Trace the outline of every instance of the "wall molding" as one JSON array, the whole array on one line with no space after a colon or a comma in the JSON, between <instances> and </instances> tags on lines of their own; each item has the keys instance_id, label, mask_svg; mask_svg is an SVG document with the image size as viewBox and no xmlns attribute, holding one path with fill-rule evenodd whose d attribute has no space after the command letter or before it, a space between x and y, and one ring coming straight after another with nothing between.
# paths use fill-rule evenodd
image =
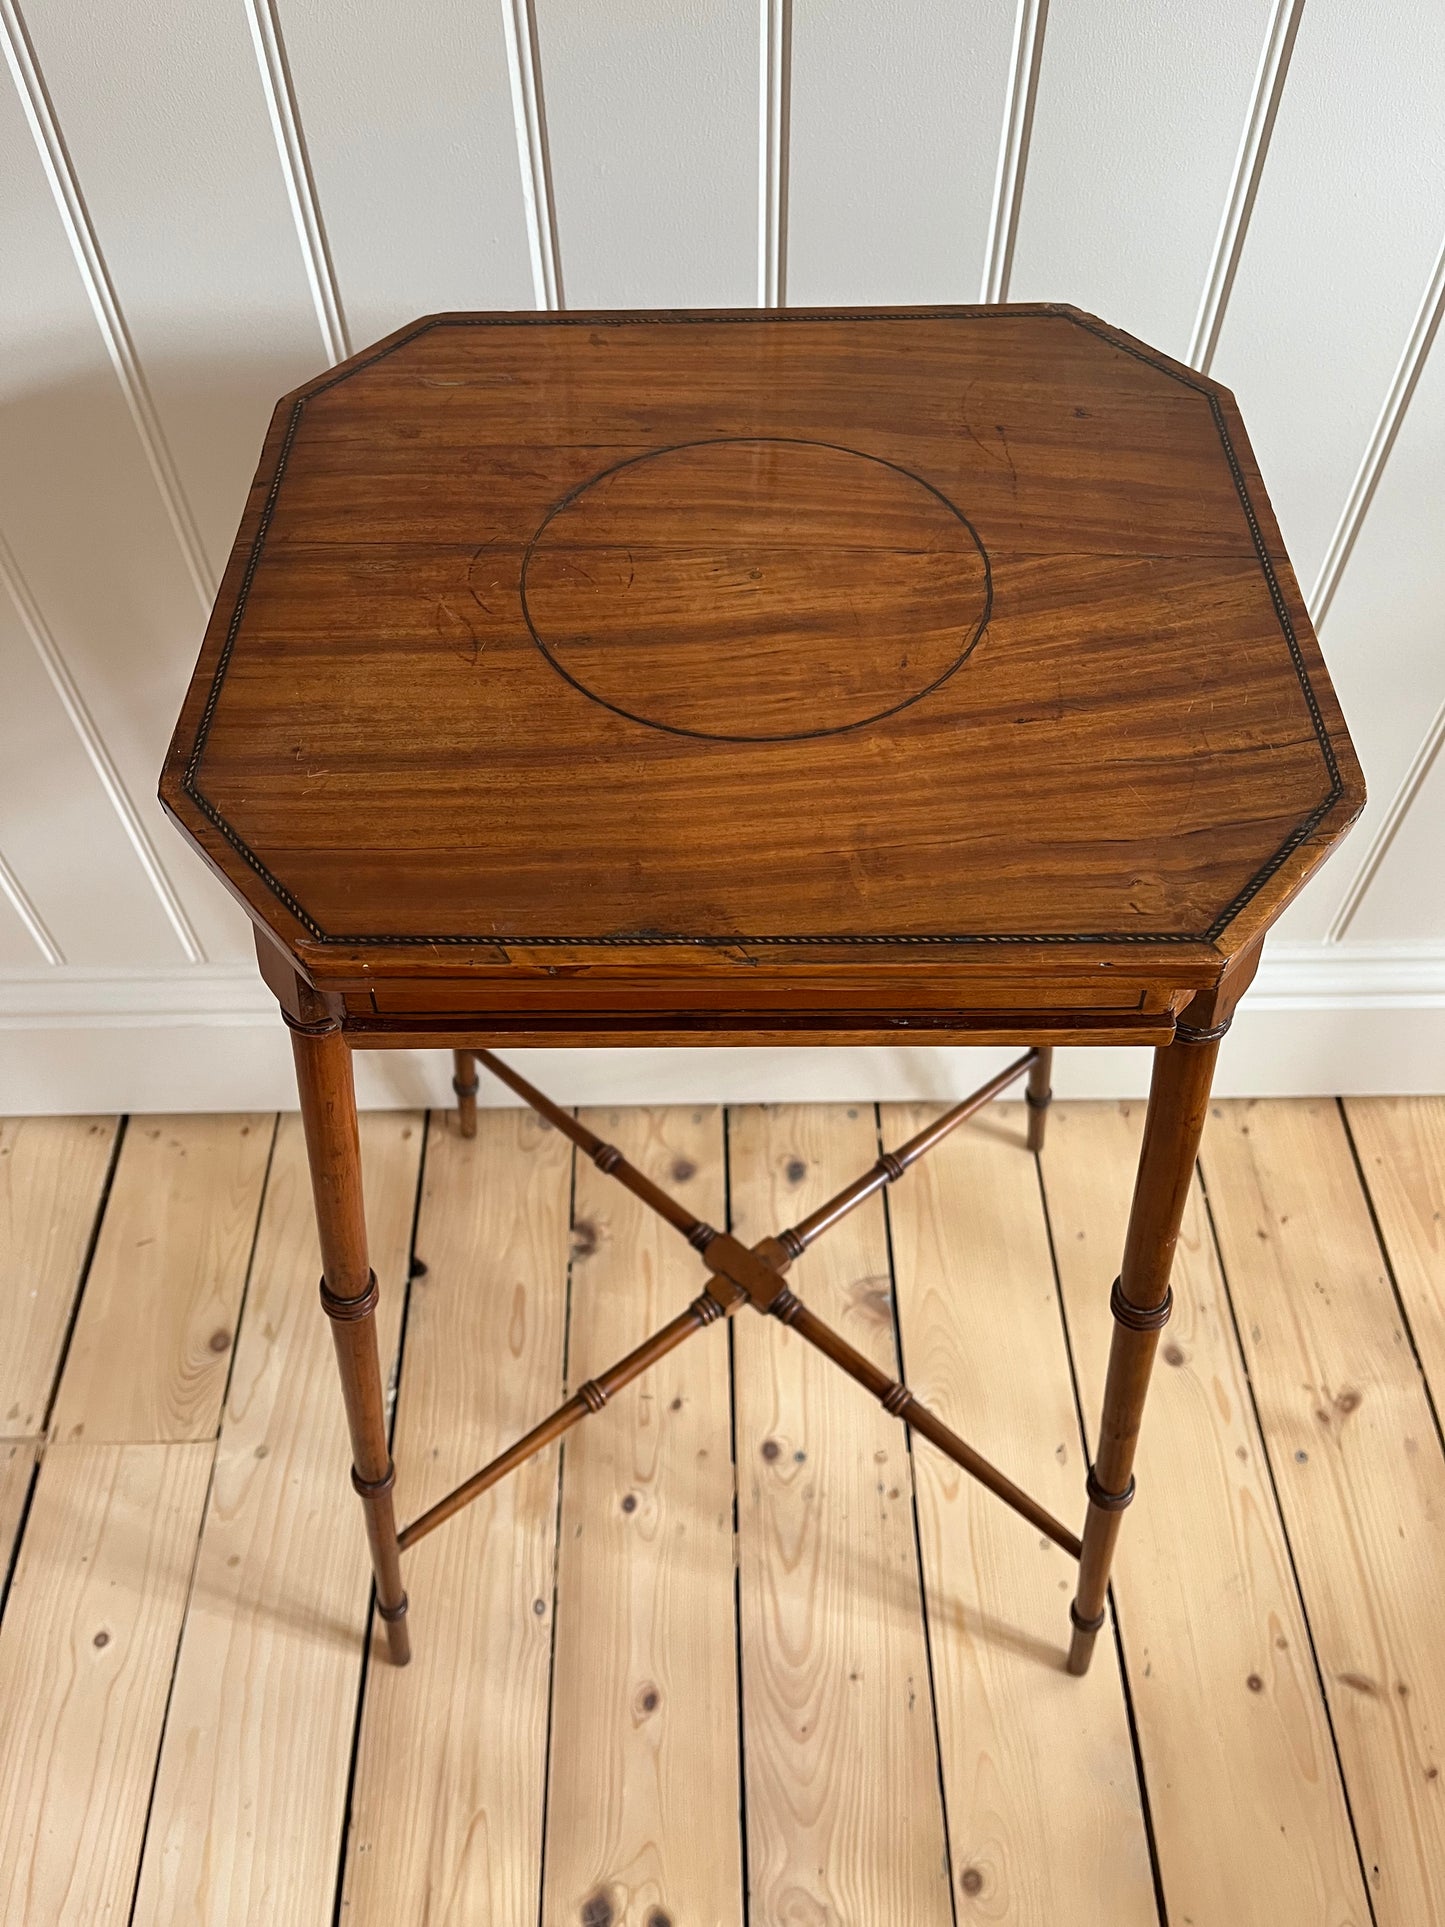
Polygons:
<instances>
[{"instance_id":1,"label":"wall molding","mask_svg":"<svg viewBox=\"0 0 1445 1927\"><path fill-rule=\"evenodd\" d=\"M6 1111L15 1114L265 1110L296 1105L288 1036L252 964L238 963L119 972L75 966L0 971L0 1086ZM1216 1088L1221 1097L1445 1092L1445 949L1442 945L1279 946L1267 957L1222 1052ZM1008 1056L1006 1051L901 1044L849 1049L542 1050L527 1053L531 1074L561 1102L579 1104L795 1101L945 1101L972 1087ZM373 1109L450 1104L448 1053L395 1050L357 1053L356 1072L360 1103ZM1151 1054L1143 1049L1083 1048L1059 1052L1053 1079L1060 1097L1108 1099L1141 1096L1147 1088ZM511 1102L503 1088L484 1079L484 1102Z\"/></svg>"},{"instance_id":2,"label":"wall molding","mask_svg":"<svg viewBox=\"0 0 1445 1927\"><path fill-rule=\"evenodd\" d=\"M253 962L238 964L205 963L122 970L83 966L38 967L32 970L0 969L0 1030L203 1026L213 1023L247 1026L276 1023L276 1001L262 982Z\"/></svg>"},{"instance_id":3,"label":"wall molding","mask_svg":"<svg viewBox=\"0 0 1445 1927\"><path fill-rule=\"evenodd\" d=\"M275 1025L276 1005L251 962L160 966L134 971L69 965L0 970L0 1030L68 1028L203 1027L213 1023L246 1026ZM1445 1009L1445 942L1435 943L1308 944L1268 946L1247 1004L1253 1010L1384 1009Z\"/></svg>"},{"instance_id":4,"label":"wall molding","mask_svg":"<svg viewBox=\"0 0 1445 1927\"><path fill-rule=\"evenodd\" d=\"M274 0L244 0L263 91L325 354L333 367L352 353L349 335L308 156Z\"/></svg>"},{"instance_id":5,"label":"wall molding","mask_svg":"<svg viewBox=\"0 0 1445 1927\"><path fill-rule=\"evenodd\" d=\"M1205 375L1210 370L1242 253L1306 0L1275 0L1233 173L1186 360Z\"/></svg>"},{"instance_id":6,"label":"wall molding","mask_svg":"<svg viewBox=\"0 0 1445 1927\"><path fill-rule=\"evenodd\" d=\"M535 14L532 0L500 0L536 308L555 311L565 306L556 226Z\"/></svg>"},{"instance_id":7,"label":"wall molding","mask_svg":"<svg viewBox=\"0 0 1445 1927\"><path fill-rule=\"evenodd\" d=\"M994 192L982 272L980 302L999 302L1007 300L1022 199L1047 22L1048 0L1018 0Z\"/></svg>"},{"instance_id":8,"label":"wall molding","mask_svg":"<svg viewBox=\"0 0 1445 1927\"><path fill-rule=\"evenodd\" d=\"M1247 999L1250 1008L1269 1010L1362 1009L1445 1009L1445 942L1386 942L1350 944L1267 944L1260 970Z\"/></svg>"},{"instance_id":9,"label":"wall molding","mask_svg":"<svg viewBox=\"0 0 1445 1927\"><path fill-rule=\"evenodd\" d=\"M113 286L16 0L0 0L0 40L68 243L134 427L204 615L209 616L218 580L171 454Z\"/></svg>"}]
</instances>

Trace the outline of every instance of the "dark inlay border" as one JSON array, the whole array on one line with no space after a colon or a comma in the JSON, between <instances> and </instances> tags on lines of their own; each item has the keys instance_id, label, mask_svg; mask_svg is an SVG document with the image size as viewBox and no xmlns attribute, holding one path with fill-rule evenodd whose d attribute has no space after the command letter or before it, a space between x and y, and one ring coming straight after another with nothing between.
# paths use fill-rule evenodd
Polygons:
<instances>
[{"instance_id":1,"label":"dark inlay border","mask_svg":"<svg viewBox=\"0 0 1445 1927\"><path fill-rule=\"evenodd\" d=\"M383 347L317 383L293 402L272 478L183 779L183 791L316 943L346 948L447 947L739 947L1007 945L1091 945L1212 944L1319 825L1344 793L1339 768L1217 396L1210 384L1078 314L1045 304L973 309L830 310L760 310L755 313L619 312L609 315L556 313L430 316ZM707 936L649 930L584 936L471 934L340 934L327 932L280 881L199 789L200 765L305 404L436 328L497 326L778 325L794 322L971 321L1024 317L1064 320L1206 398L1310 719L1329 784L1325 795L1202 932L993 933L730 935Z\"/></svg>"}]
</instances>

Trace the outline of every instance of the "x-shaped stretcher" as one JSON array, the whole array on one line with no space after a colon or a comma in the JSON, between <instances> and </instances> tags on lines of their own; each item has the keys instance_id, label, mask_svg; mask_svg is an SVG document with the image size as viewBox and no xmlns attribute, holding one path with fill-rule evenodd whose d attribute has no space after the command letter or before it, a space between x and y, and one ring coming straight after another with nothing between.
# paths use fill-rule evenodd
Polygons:
<instances>
[{"instance_id":1,"label":"x-shaped stretcher","mask_svg":"<svg viewBox=\"0 0 1445 1927\"><path fill-rule=\"evenodd\" d=\"M400 1531L397 1544L404 1551L608 1401L692 1334L748 1305L790 1327L872 1393L886 1410L915 1430L1077 1560L1082 1541L978 1453L896 1381L804 1305L788 1286L785 1275L811 1244L882 1187L900 1179L914 1163L1026 1073L1040 1053L1030 1050L895 1151L884 1151L872 1167L798 1223L749 1247L697 1218L608 1144L489 1051L477 1050L474 1057L593 1161L677 1231L699 1254L709 1273L701 1293L678 1315L598 1377L584 1381L563 1405Z\"/></svg>"}]
</instances>

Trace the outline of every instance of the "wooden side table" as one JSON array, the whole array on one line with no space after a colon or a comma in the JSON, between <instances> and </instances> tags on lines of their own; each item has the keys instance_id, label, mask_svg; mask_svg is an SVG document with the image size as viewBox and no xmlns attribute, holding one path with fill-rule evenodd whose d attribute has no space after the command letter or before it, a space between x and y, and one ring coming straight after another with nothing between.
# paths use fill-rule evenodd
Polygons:
<instances>
[{"instance_id":1,"label":"wooden side table","mask_svg":"<svg viewBox=\"0 0 1445 1927\"><path fill-rule=\"evenodd\" d=\"M164 805L254 919L260 967L292 1032L333 1331L383 1619L398 1663L409 1656L401 1557L410 1545L693 1333L750 1305L788 1323L1080 1562L1069 1668L1084 1672L1099 1628L1179 1228L1220 1040L1255 969L1265 931L1361 809L1362 779L1232 397L1215 383L1083 314L1050 306L819 313L446 315L420 320L280 402L161 781ZM350 1051L416 1046L453 1048L463 1130L474 1129L477 1067L484 1064L698 1249L704 1284L692 1307L398 1533L368 1265ZM1156 1051L1144 1142L1114 1310L1115 1335L1081 1538L1039 1506L808 1310L788 1282L813 1240L1009 1083L1027 1075L1031 1146L1041 1144L1053 1045L1138 1044ZM749 1248L690 1215L492 1052L496 1045L876 1043L899 1039L1022 1046L1012 1066L806 1219Z\"/></svg>"}]
</instances>

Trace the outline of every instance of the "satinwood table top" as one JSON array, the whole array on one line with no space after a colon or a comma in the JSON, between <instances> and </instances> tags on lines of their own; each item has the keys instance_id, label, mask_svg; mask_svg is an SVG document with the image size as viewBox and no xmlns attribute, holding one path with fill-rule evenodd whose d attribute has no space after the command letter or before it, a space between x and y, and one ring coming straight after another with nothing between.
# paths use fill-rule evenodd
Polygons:
<instances>
[{"instance_id":1,"label":"satinwood table top","mask_svg":"<svg viewBox=\"0 0 1445 1927\"><path fill-rule=\"evenodd\" d=\"M321 987L502 973L678 976L923 965L968 974L1107 972L1206 982L1271 922L1362 806L1361 777L1233 398L1217 384L1086 315L1064 308L1010 306L832 313L454 314L420 320L279 403L163 776L162 800L259 923Z\"/></svg>"}]
</instances>

